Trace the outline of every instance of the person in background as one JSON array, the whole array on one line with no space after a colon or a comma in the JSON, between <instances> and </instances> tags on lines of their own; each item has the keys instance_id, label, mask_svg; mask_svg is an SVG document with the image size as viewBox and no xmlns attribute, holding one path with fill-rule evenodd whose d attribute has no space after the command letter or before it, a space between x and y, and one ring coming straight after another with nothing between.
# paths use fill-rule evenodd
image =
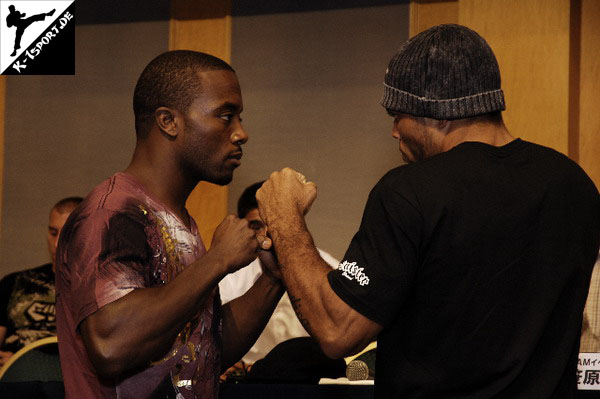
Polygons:
<instances>
[{"instance_id":1,"label":"person in background","mask_svg":"<svg viewBox=\"0 0 600 399\"><path fill-rule=\"evenodd\" d=\"M83 199L79 197L68 197L57 202L50 210L47 237L47 244L51 262L38 267L9 274L0 281L0 367L18 350L30 343L46 337L56 335L55 306L55 288L54 284L56 249L59 236L63 226L71 213Z\"/></svg>"},{"instance_id":2,"label":"person in background","mask_svg":"<svg viewBox=\"0 0 600 399\"><path fill-rule=\"evenodd\" d=\"M242 359L245 364L251 364L262 358L278 344L294 337L309 336L296 317L288 296L284 294L259 338ZM259 252L259 257L249 265L225 277L219 284L221 299L224 304L244 294L255 282L263 272L264 266L261 259L267 252ZM237 217L246 219L253 230L260 236L267 236L267 229L258 212L258 206L255 195L263 183L262 181L248 186L241 195L237 204ZM333 268L337 267L338 261L325 251L319 249L320 256Z\"/></svg>"}]
</instances>

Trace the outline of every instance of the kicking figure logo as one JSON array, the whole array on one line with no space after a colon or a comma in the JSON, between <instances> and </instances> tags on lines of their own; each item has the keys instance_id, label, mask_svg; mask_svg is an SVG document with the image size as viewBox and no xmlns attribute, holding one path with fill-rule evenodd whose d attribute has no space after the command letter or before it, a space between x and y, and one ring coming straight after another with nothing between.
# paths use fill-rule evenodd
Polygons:
<instances>
[{"instance_id":1,"label":"kicking figure logo","mask_svg":"<svg viewBox=\"0 0 600 399\"><path fill-rule=\"evenodd\" d=\"M46 13L34 15L28 18L25 18L26 14L20 12L16 9L14 5L9 5L9 14L6 19L7 26L10 28L14 26L16 28L16 32L14 48L13 52L10 57L14 57L17 53L17 50L20 49L20 45L21 39L26 28L27 28L34 22L39 21L43 21L48 16L52 16L56 10L54 9Z\"/></svg>"},{"instance_id":2,"label":"kicking figure logo","mask_svg":"<svg viewBox=\"0 0 600 399\"><path fill-rule=\"evenodd\" d=\"M75 73L75 5L74 0L0 0L0 74L5 75L71 75Z\"/></svg>"}]
</instances>

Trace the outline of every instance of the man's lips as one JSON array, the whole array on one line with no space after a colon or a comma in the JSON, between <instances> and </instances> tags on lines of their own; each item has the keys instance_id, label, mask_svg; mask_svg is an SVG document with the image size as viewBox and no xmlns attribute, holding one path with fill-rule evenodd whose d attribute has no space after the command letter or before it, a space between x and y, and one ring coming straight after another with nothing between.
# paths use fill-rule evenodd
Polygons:
<instances>
[{"instance_id":1,"label":"man's lips","mask_svg":"<svg viewBox=\"0 0 600 399\"><path fill-rule=\"evenodd\" d=\"M227 159L233 161L234 164L238 166L241 165L241 159L243 155L244 154L240 151L230 154L227 158Z\"/></svg>"}]
</instances>

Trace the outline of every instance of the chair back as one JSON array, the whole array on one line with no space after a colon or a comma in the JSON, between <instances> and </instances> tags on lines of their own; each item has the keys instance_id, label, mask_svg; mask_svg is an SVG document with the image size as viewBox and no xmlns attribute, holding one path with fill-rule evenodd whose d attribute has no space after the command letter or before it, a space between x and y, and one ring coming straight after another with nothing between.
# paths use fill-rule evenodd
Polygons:
<instances>
[{"instance_id":1,"label":"chair back","mask_svg":"<svg viewBox=\"0 0 600 399\"><path fill-rule=\"evenodd\" d=\"M0 369L0 382L5 383L38 381L42 382L63 381L58 350L57 336L54 336L41 339L25 346L8 359L7 363Z\"/></svg>"}]
</instances>

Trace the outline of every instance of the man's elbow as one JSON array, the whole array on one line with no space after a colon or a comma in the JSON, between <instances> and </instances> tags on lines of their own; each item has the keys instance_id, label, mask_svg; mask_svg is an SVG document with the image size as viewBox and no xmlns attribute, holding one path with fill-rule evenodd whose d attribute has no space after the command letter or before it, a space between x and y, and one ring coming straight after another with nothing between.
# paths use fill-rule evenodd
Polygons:
<instances>
[{"instance_id":1,"label":"man's elbow","mask_svg":"<svg viewBox=\"0 0 600 399\"><path fill-rule=\"evenodd\" d=\"M353 353L355 349L357 343L353 342L346 337L342 334L327 334L327 335L318 340L320 348L326 356L333 359L337 359L345 357Z\"/></svg>"},{"instance_id":2,"label":"man's elbow","mask_svg":"<svg viewBox=\"0 0 600 399\"><path fill-rule=\"evenodd\" d=\"M97 374L104 379L114 379L120 376L126 371L126 367L125 363L121 357L117 355L113 347L109 343L96 342L90 345L86 343L86 349L90 360Z\"/></svg>"}]
</instances>

